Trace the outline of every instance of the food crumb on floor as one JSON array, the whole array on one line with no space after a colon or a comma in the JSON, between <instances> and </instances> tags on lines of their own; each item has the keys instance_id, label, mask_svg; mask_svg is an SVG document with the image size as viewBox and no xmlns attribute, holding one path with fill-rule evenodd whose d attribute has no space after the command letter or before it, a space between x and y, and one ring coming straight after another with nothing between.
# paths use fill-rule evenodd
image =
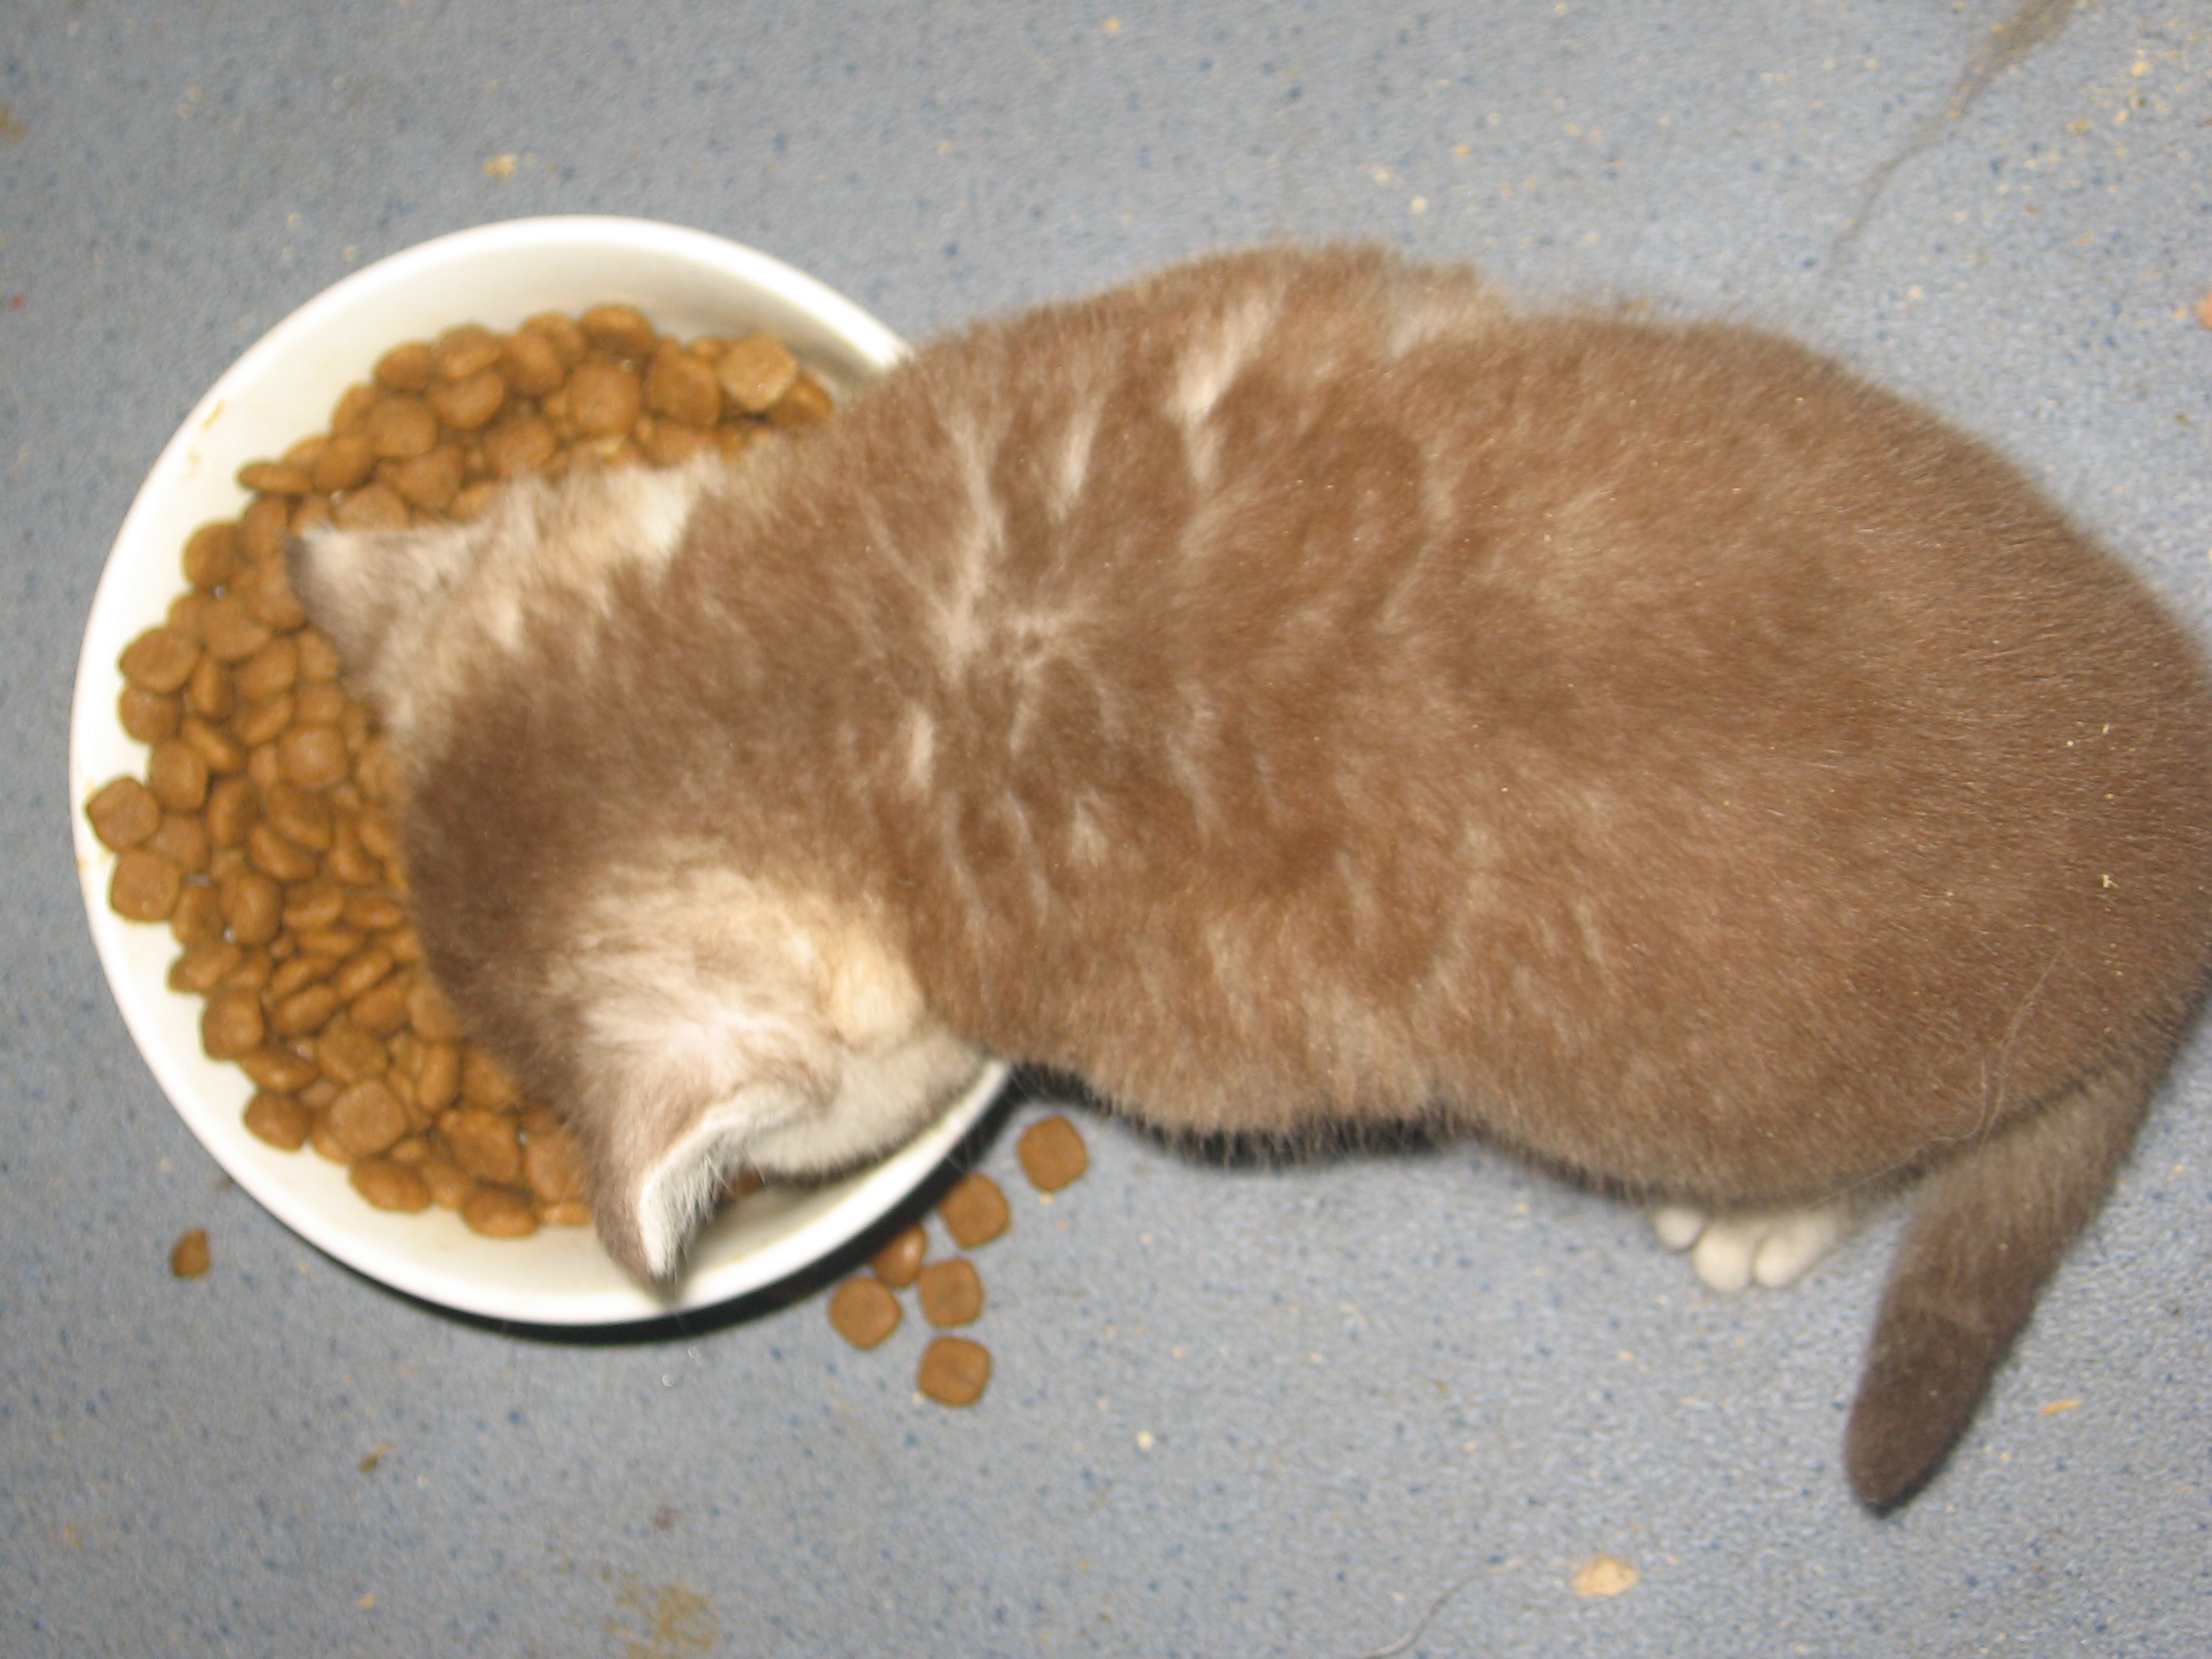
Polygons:
<instances>
[{"instance_id":1,"label":"food crumb on floor","mask_svg":"<svg viewBox=\"0 0 2212 1659\"><path fill-rule=\"evenodd\" d=\"M169 1260L170 1272L177 1278L196 1278L206 1273L211 1267L211 1253L206 1233L202 1229L193 1229L181 1235L172 1248Z\"/></svg>"},{"instance_id":2,"label":"food crumb on floor","mask_svg":"<svg viewBox=\"0 0 2212 1659\"><path fill-rule=\"evenodd\" d=\"M1641 1575L1634 1566L1607 1555L1601 1555L1585 1563L1574 1575L1572 1586L1575 1596L1587 1598L1608 1598L1623 1594L1636 1585Z\"/></svg>"}]
</instances>

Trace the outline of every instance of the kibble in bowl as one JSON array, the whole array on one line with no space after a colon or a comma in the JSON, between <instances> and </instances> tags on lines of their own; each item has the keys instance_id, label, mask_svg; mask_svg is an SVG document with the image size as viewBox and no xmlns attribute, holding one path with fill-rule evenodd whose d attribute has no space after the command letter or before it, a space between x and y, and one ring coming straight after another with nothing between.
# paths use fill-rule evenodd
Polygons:
<instances>
[{"instance_id":1,"label":"kibble in bowl","mask_svg":"<svg viewBox=\"0 0 2212 1659\"><path fill-rule=\"evenodd\" d=\"M116 540L88 623L72 716L71 794L80 874L94 940L126 1021L171 1102L230 1175L297 1233L364 1273L432 1302L486 1315L557 1326L617 1323L725 1300L782 1279L862 1231L922 1181L987 1105L1003 1078L994 1068L924 1135L875 1167L820 1190L756 1192L729 1208L699 1241L677 1301L658 1300L621 1274L586 1227L553 1226L511 1239L444 1208L368 1203L360 1180L404 1182L406 1171L356 1162L351 1170L310 1150L286 1151L244 1121L255 1088L237 1064L208 1055L231 1045L229 1010L168 988L179 942L171 926L128 922L111 905L165 915L176 897L159 890L174 860L112 852L84 809L116 777L144 779L153 797L200 793L190 753L154 753L126 734L118 716L123 653L161 621L185 586L179 559L198 527L237 516L247 498L237 474L330 425L334 405L398 343L436 339L461 322L510 330L532 315L631 306L675 337L772 335L834 391L849 388L896 359L901 343L863 313L811 279L739 245L674 227L613 219L543 219L489 226L421 245L357 274L303 307L249 350L200 402L156 461ZM128 793L105 805L117 814L164 808ZM135 830L108 824L108 841L129 842ZM306 776L318 759L304 751L294 758Z\"/></svg>"}]
</instances>

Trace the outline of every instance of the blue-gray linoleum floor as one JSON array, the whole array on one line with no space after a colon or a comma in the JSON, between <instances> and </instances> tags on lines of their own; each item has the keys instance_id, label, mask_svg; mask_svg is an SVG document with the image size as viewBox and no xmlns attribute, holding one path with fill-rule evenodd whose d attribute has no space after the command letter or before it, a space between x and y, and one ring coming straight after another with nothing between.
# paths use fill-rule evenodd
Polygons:
<instances>
[{"instance_id":1,"label":"blue-gray linoleum floor","mask_svg":"<svg viewBox=\"0 0 2212 1659\"><path fill-rule=\"evenodd\" d=\"M74 652L103 554L143 470L198 394L265 328L349 269L437 233L505 216L594 210L674 219L751 242L827 279L907 335L1257 238L1366 236L1478 261L1526 299L1601 294L1785 325L1930 401L2014 454L2204 630L2212 621L2212 335L2189 314L2212 284L2212 14L2202 1L1525 0L1510 4L656 4L9 0L0 28L0 1646L9 1655L1368 1654L2181 1655L2212 1651L2211 1046L2188 1052L2114 1204L2072 1258L1954 1460L1915 1507L1877 1523L1844 1493L1836 1439L1894 1224L1876 1227L1792 1293L1714 1298L1628 1213L1471 1148L1268 1170L1207 1168L1092 1121L1093 1173L1048 1208L1014 1173L1010 1134L982 1154L1015 1198L1015 1234L984 1254L997 1382L967 1414L915 1402L916 1319L873 1355L839 1343L815 1297L729 1327L617 1347L519 1340L426 1312L337 1269L223 1182L136 1057L88 944L71 866L62 758ZM1626 1595L1577 1597L1577 1568L1603 1553L1638 1569ZM166 1251L192 1225L214 1238L209 1276L173 1281Z\"/></svg>"}]
</instances>

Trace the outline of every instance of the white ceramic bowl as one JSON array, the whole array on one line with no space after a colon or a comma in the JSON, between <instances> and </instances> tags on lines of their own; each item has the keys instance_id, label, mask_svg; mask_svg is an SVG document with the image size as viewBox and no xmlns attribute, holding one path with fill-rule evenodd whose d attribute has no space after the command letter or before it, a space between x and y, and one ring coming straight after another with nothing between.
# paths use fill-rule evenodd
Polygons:
<instances>
[{"instance_id":1,"label":"white ceramic bowl","mask_svg":"<svg viewBox=\"0 0 2212 1659\"><path fill-rule=\"evenodd\" d=\"M929 1131L876 1166L816 1191L757 1193L730 1208L695 1244L690 1272L672 1300L649 1295L615 1267L587 1228L548 1228L522 1241L474 1235L449 1211L398 1214L374 1210L350 1188L344 1169L306 1150L284 1154L249 1134L240 1118L252 1087L236 1067L207 1060L199 1042L200 1000L168 991L165 978L177 949L166 926L125 923L105 903L115 858L90 833L82 803L118 773L143 776L145 752L118 726L119 652L184 590L178 556L192 528L242 509L236 470L325 426L335 401L389 346L469 320L508 328L534 313L626 301L678 336L768 328L834 387L849 387L888 367L904 348L885 327L822 284L756 251L701 233L645 221L572 216L496 223L425 242L358 272L312 300L265 335L207 392L161 453L123 524L98 585L80 660L73 707L70 795L79 871L93 939L126 1021L169 1100L221 1165L261 1203L304 1237L364 1274L429 1302L484 1316L553 1326L613 1325L717 1304L771 1285L854 1238L925 1180L987 1108L1005 1077L995 1064Z\"/></svg>"}]
</instances>

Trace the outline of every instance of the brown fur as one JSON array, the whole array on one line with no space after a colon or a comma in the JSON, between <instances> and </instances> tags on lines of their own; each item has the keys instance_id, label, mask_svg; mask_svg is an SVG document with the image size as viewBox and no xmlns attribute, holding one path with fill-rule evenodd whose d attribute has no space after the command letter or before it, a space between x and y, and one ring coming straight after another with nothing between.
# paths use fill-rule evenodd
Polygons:
<instances>
[{"instance_id":1,"label":"brown fur","mask_svg":"<svg viewBox=\"0 0 2212 1659\"><path fill-rule=\"evenodd\" d=\"M605 554L591 492L525 500L440 551L332 537L300 559L301 588L359 672L378 679L414 782L408 851L430 959L466 1014L533 1088L567 1106L595 1149L608 1244L635 1266L667 1266L635 1239L641 1173L751 1075L596 1041L607 894L742 881L743 940L709 938L670 904L659 1030L697 1031L699 1007L745 1008L762 959L886 997L882 1021L793 1013L809 1037L761 1048L793 1113L834 1116L837 1042L952 1042L1066 1069L1146 1121L1201 1132L1440 1117L1617 1188L1728 1206L1818 1199L1936 1164L1890 1291L1850 1439L1854 1488L1877 1505L1908 1493L1942 1455L2067 1241L2096 1208L2202 985L2212 913L2212 720L2197 653L2143 588L1987 450L1789 343L1738 328L1511 314L1468 274L1345 249L1227 256L930 346L816 434L727 475L692 474L681 541L645 558ZM856 1153L905 1133L958 1067L931 1061L930 1085L837 1143ZM800 897L844 943L791 957L776 906ZM758 1159L755 1115L731 1109L711 1152Z\"/></svg>"}]
</instances>

